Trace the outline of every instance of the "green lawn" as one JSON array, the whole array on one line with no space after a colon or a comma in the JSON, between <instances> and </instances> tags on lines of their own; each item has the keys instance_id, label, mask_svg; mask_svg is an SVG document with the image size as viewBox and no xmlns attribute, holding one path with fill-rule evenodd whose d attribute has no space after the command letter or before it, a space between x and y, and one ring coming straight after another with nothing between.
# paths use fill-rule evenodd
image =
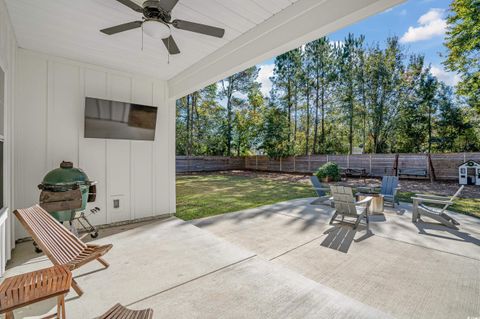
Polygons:
<instances>
[{"instance_id":1,"label":"green lawn","mask_svg":"<svg viewBox=\"0 0 480 319\"><path fill-rule=\"evenodd\" d=\"M232 176L220 175L206 175L178 176L176 185L177 195L177 211L176 216L184 220L189 220L252 208L298 198L312 197L316 196L310 185L298 182L277 181L269 179L247 176Z\"/></svg>"},{"instance_id":2,"label":"green lawn","mask_svg":"<svg viewBox=\"0 0 480 319\"><path fill-rule=\"evenodd\" d=\"M177 211L176 216L184 220L189 220L226 213L299 198L315 197L316 195L309 184L297 182L276 180L266 178L250 176L240 176L217 174L201 175L178 176L176 185L177 193ZM480 199L467 199L461 198L449 209L462 213L480 218ZM411 198L415 194L408 192L399 192L400 201L411 202Z\"/></svg>"}]
</instances>

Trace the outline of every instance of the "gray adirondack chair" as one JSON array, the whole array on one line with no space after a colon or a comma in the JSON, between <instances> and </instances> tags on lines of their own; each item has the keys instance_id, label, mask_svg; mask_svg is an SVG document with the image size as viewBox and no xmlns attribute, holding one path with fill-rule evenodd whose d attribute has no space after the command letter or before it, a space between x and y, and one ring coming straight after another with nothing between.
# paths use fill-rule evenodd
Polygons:
<instances>
[{"instance_id":1,"label":"gray adirondack chair","mask_svg":"<svg viewBox=\"0 0 480 319\"><path fill-rule=\"evenodd\" d=\"M311 204L315 205L318 204L327 204L327 201L332 200L332 197L326 194L331 190L327 187L324 187L319 180L317 176L314 175L309 178L314 189L317 194L318 198L314 200Z\"/></svg>"},{"instance_id":2,"label":"gray adirondack chair","mask_svg":"<svg viewBox=\"0 0 480 319\"><path fill-rule=\"evenodd\" d=\"M455 199L459 196L465 186L462 185L453 196L450 197L421 194L417 194L412 198L413 202L412 221L417 223L421 217L421 216L425 216L435 220L440 223L450 228L457 229L457 226L461 224L456 220L447 214L448 208L453 204ZM445 205L441 208L437 208L426 205L427 204Z\"/></svg>"},{"instance_id":3,"label":"gray adirondack chair","mask_svg":"<svg viewBox=\"0 0 480 319\"><path fill-rule=\"evenodd\" d=\"M331 225L335 220L336 222L337 217L341 216L341 222L344 222L345 217L349 218L353 218L353 229L356 229L362 220L365 220L366 224L367 232L369 232L369 222L368 209L372 200L372 197L367 197L361 201L356 202L352 192L352 188L348 187L338 186L331 186L331 191L335 205L335 210L330 222Z\"/></svg>"},{"instance_id":4,"label":"gray adirondack chair","mask_svg":"<svg viewBox=\"0 0 480 319\"><path fill-rule=\"evenodd\" d=\"M397 193L399 181L399 178L396 176L383 176L382 180L382 184L381 188L380 193L383 197L385 202L391 203L393 207L395 207L395 203L399 204L398 198L397 197Z\"/></svg>"}]
</instances>

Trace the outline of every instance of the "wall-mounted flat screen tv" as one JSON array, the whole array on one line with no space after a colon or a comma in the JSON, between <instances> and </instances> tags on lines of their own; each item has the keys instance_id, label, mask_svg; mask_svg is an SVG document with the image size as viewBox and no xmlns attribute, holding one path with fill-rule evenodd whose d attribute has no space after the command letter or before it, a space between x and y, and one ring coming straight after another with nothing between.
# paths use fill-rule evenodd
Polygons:
<instances>
[{"instance_id":1,"label":"wall-mounted flat screen tv","mask_svg":"<svg viewBox=\"0 0 480 319\"><path fill-rule=\"evenodd\" d=\"M85 125L84 138L116 139L139 140L154 140L157 115L157 107L99 99L97 98L86 97L85 104Z\"/></svg>"}]
</instances>

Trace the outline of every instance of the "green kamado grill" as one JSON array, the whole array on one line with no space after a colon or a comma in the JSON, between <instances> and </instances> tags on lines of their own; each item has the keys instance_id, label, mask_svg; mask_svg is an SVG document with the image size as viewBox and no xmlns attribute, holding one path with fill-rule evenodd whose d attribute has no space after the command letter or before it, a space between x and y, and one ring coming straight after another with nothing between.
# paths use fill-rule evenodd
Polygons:
<instances>
[{"instance_id":1,"label":"green kamado grill","mask_svg":"<svg viewBox=\"0 0 480 319\"><path fill-rule=\"evenodd\" d=\"M79 168L74 168L72 162L63 161L58 168L47 173L43 179L42 183L37 186L42 191L40 195L40 206L52 215L56 219L62 223L68 222L72 232L76 233L76 229L73 225L73 221L77 220L82 227L94 238L98 236L98 231L87 219L85 213L87 202L94 202L96 195L96 181L90 181L85 173ZM89 212L95 213L100 210L97 206Z\"/></svg>"}]
</instances>

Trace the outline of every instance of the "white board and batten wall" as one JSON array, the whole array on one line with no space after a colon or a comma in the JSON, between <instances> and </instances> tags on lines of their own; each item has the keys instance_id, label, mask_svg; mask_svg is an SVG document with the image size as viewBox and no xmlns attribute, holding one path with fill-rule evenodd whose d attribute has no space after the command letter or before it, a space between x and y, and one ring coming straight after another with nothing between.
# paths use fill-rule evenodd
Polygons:
<instances>
[{"instance_id":1,"label":"white board and batten wall","mask_svg":"<svg viewBox=\"0 0 480 319\"><path fill-rule=\"evenodd\" d=\"M0 109L2 122L0 124L0 138L3 142L3 206L0 210L0 278L4 273L6 262L11 258L11 250L14 246L13 218L11 213L12 211L12 192L11 185L13 184L12 165L12 114L14 99L15 69L15 64L17 44L15 34L6 9L5 3L0 0L0 68L3 73L3 80L0 80L0 85L2 86L3 98L0 98Z\"/></svg>"},{"instance_id":2,"label":"white board and batten wall","mask_svg":"<svg viewBox=\"0 0 480 319\"><path fill-rule=\"evenodd\" d=\"M130 74L21 49L18 49L17 57L16 96L16 104L14 117L15 137L15 207L27 207L38 202L39 192L37 186L48 171L59 166L62 160L73 161L74 165L83 169L91 180L97 180L97 200L88 207L98 206L102 210L89 218L93 223L98 225L173 213L175 209L175 111L174 104L168 101L167 82ZM86 96L156 106L158 107L155 141L137 141L84 138L84 100ZM120 199L120 208L114 208L113 199ZM18 226L18 238L25 234Z\"/></svg>"}]
</instances>

